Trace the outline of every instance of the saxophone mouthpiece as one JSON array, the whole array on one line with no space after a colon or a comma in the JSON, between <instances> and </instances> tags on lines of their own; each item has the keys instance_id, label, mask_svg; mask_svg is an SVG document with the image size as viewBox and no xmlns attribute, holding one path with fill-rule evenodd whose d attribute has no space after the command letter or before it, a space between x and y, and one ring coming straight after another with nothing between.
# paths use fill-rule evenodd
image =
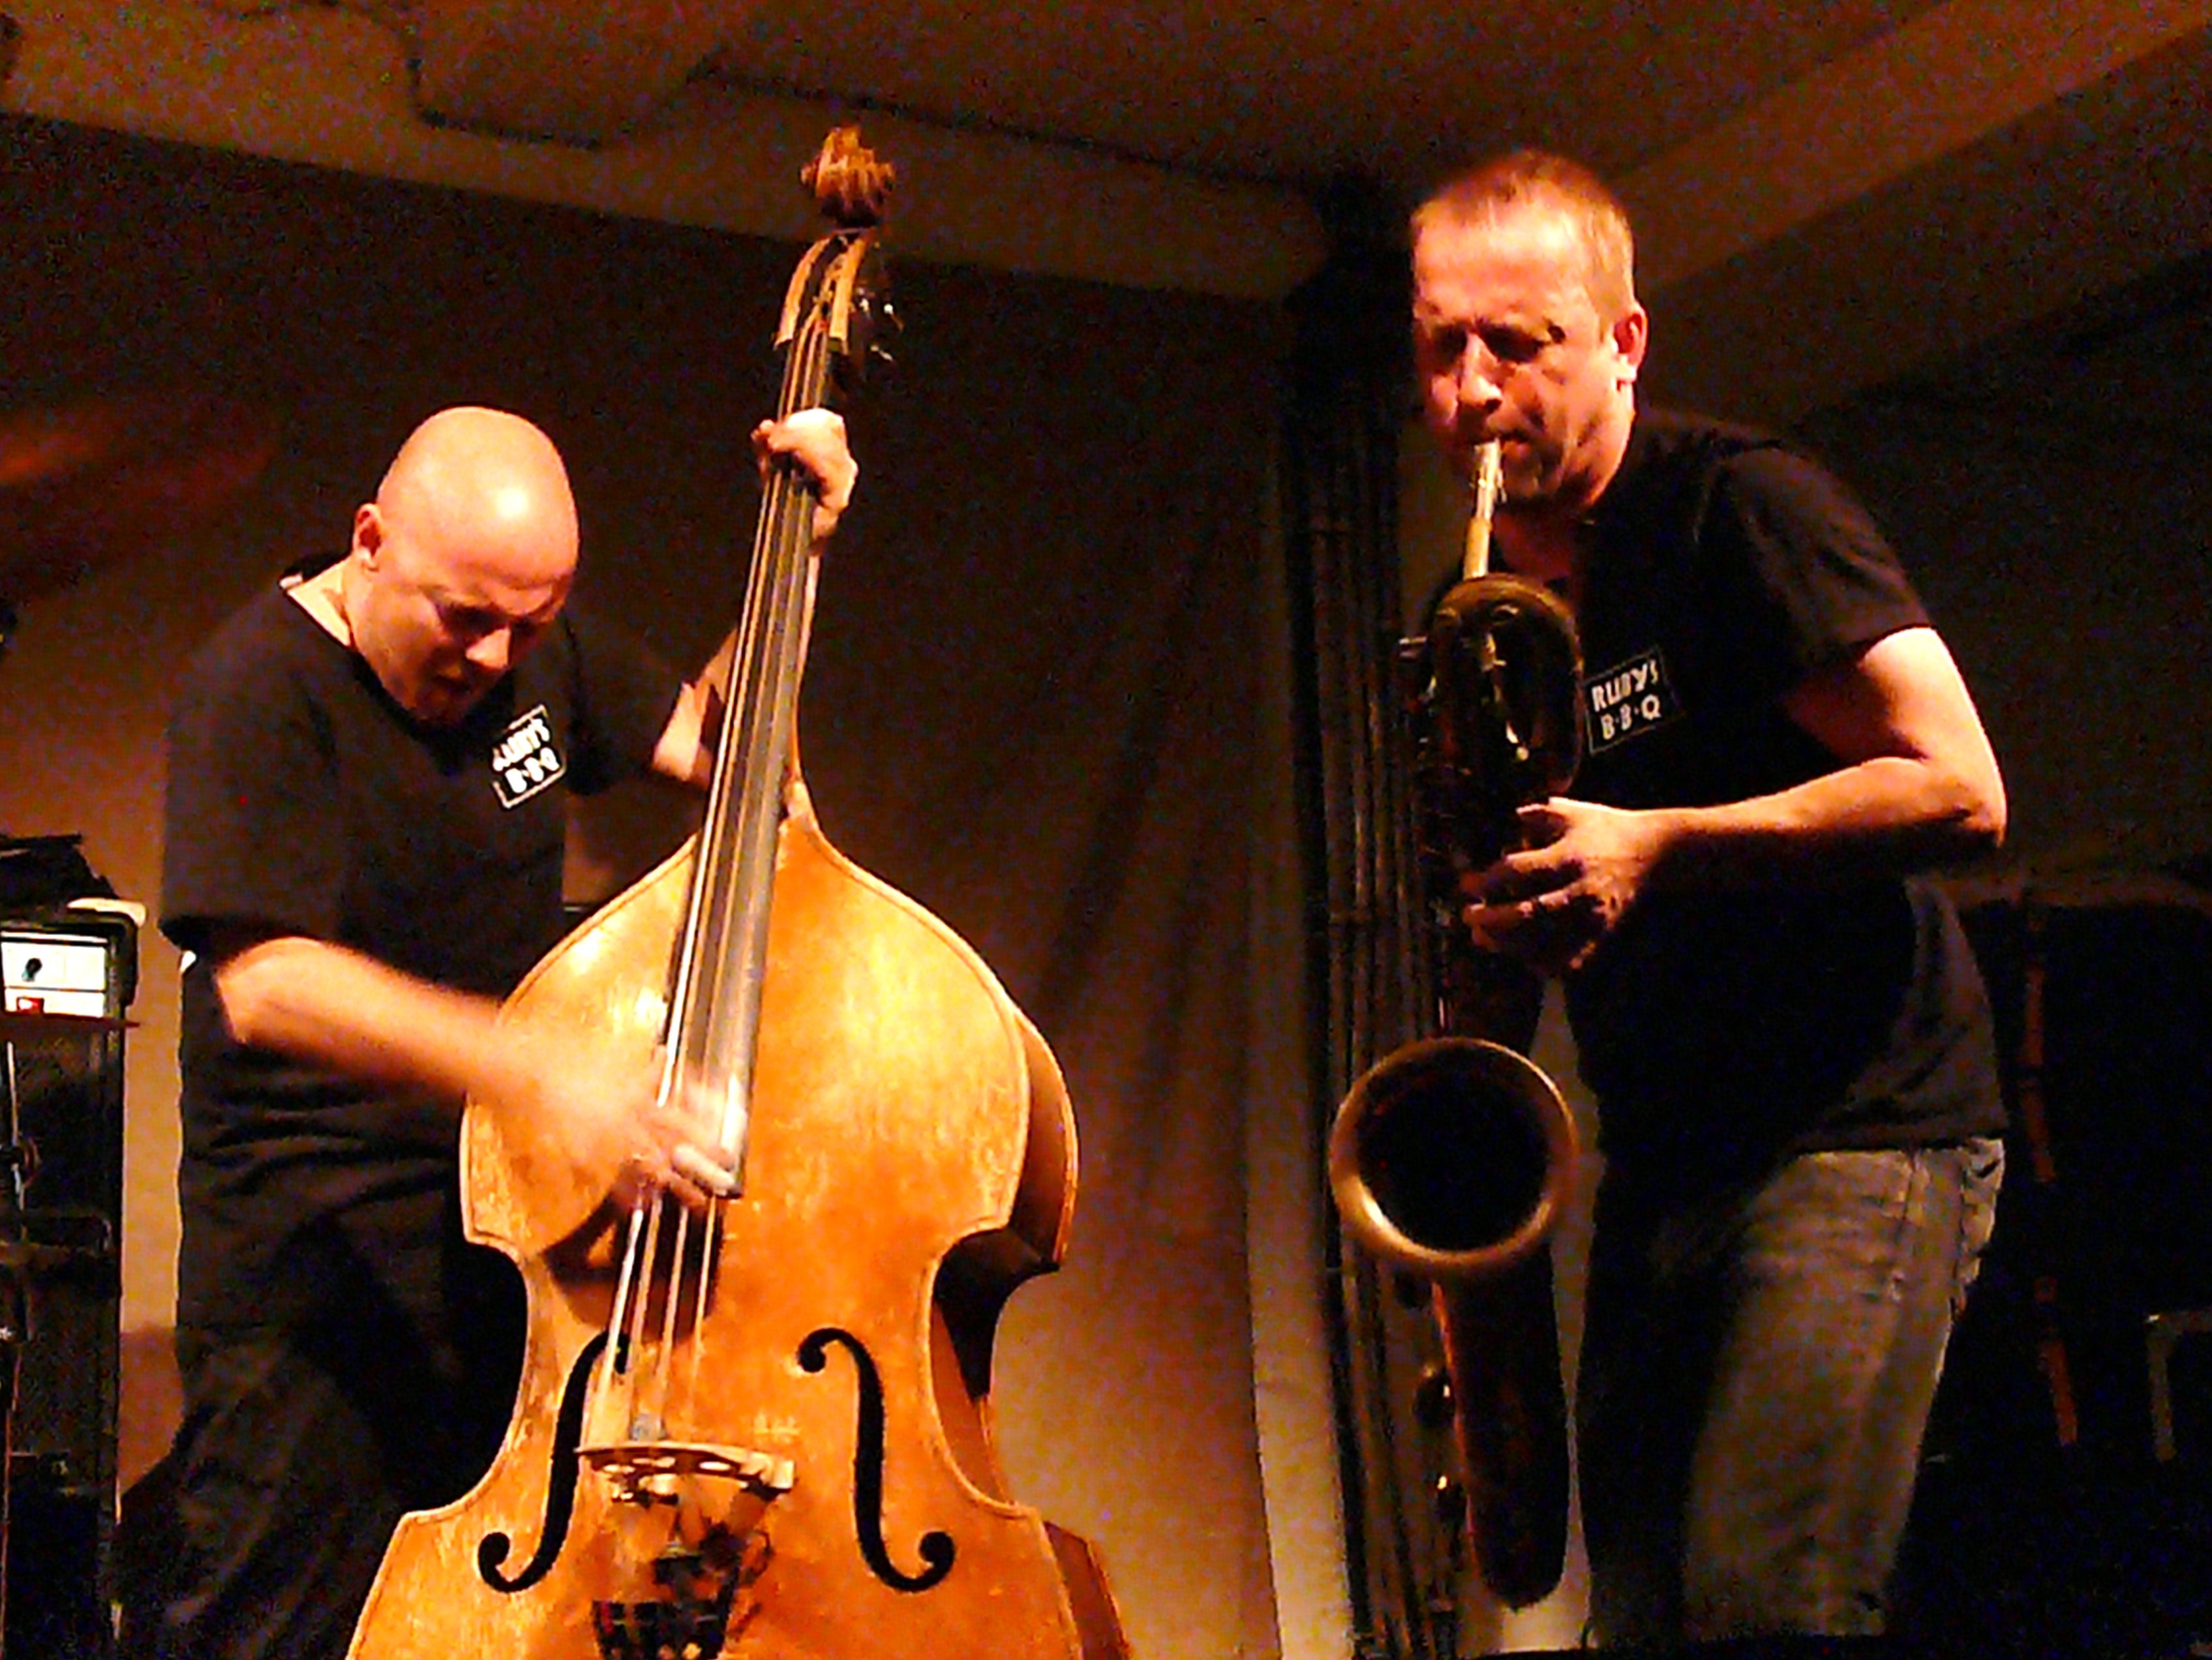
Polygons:
<instances>
[{"instance_id":1,"label":"saxophone mouthpiece","mask_svg":"<svg viewBox=\"0 0 2212 1660\"><path fill-rule=\"evenodd\" d=\"M1487 574L1491 530L1502 481L1502 445L1494 439L1483 443L1476 451L1471 483L1473 497L1462 564L1462 580L1470 580Z\"/></svg>"}]
</instances>

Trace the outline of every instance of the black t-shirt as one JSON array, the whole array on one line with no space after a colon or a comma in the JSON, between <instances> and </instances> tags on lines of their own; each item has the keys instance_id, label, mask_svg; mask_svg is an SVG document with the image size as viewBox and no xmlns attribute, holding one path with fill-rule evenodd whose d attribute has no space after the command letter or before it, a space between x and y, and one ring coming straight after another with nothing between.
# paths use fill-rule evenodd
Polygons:
<instances>
[{"instance_id":1,"label":"black t-shirt","mask_svg":"<svg viewBox=\"0 0 2212 1660\"><path fill-rule=\"evenodd\" d=\"M1583 1075L1601 1099L1603 1140L1610 1155L1665 1166L1721 1171L1799 1150L1928 1145L2002 1127L1988 1008L1977 969L1948 898L1917 879L1873 881L1823 892L1661 894L1642 899L1566 990ZM1639 413L1622 468L1595 510L1579 623L1584 653L1585 757L1568 795L1629 808L1720 805L1784 789L1836 769L1838 760L1786 715L1781 700L1808 676L1929 617L1872 520L1831 475L1775 439L1744 429L1649 410Z\"/></svg>"},{"instance_id":2,"label":"black t-shirt","mask_svg":"<svg viewBox=\"0 0 2212 1660\"><path fill-rule=\"evenodd\" d=\"M425 727L393 704L369 667L282 590L271 588L240 611L193 658L179 691L170 727L162 929L181 949L198 954L210 924L240 922L338 944L417 976L465 991L503 996L560 937L565 791L589 794L644 767L673 705L679 678L621 631L592 623L573 605L459 726ZM366 1294L392 1298L414 1319L437 1321L461 1250L456 1225L458 1104L373 1087L232 1040L204 956L192 957L183 980L180 1322L206 1325L295 1318Z\"/></svg>"}]
</instances>

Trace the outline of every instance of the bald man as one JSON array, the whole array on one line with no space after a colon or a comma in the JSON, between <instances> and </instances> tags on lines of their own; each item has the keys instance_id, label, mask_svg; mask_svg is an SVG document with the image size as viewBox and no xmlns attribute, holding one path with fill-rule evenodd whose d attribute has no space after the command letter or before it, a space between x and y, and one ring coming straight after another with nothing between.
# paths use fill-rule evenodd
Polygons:
<instances>
[{"instance_id":1,"label":"bald man","mask_svg":"<svg viewBox=\"0 0 2212 1660\"><path fill-rule=\"evenodd\" d=\"M577 1164L621 1186L660 1186L691 1203L729 1184L710 1125L596 1049L588 1034L522 1033L495 1020L500 1000L560 936L565 794L590 794L646 769L703 783L714 694L704 678L687 684L633 640L567 604L578 560L578 518L562 459L544 433L516 415L467 407L434 415L404 442L337 560L259 594L197 654L179 690L171 731L162 928L185 953L178 1333L186 1418L161 1474L173 1493L155 1565L133 1529L123 1548L126 1647L136 1654L341 1657L398 1517L459 1497L488 1466L511 1409L521 1340L520 1292L509 1266L461 1239L456 1152L460 1102L471 1097L532 1116ZM763 466L782 456L815 483L817 550L849 499L855 472L836 417L815 410L754 434Z\"/></svg>"}]
</instances>

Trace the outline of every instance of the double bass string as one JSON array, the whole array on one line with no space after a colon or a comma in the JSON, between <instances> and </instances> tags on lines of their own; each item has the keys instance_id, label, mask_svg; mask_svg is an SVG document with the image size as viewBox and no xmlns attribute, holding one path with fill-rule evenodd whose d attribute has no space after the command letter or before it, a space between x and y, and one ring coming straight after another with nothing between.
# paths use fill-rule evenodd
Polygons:
<instances>
[{"instance_id":1,"label":"double bass string","mask_svg":"<svg viewBox=\"0 0 2212 1660\"><path fill-rule=\"evenodd\" d=\"M696 868L689 929L702 948L685 949L679 961L702 969L698 982L679 973L660 1090L665 1101L683 1079L699 1075L724 1093L718 1143L741 1163L750 1116L750 1077L757 1024L776 827L781 819L808 611L813 489L791 466L769 467L734 659L725 742L717 756ZM630 1432L640 1436L665 1432L672 1399L678 1323L689 1278L693 1335L684 1376L687 1397L696 1399L713 1262L720 1240L720 1201L710 1200L693 1251L691 1214L680 1206L671 1219L663 1197L647 1193L634 1204L610 1328L623 1334L601 1362L603 1383L629 1376ZM830 357L825 331L811 324L799 332L787 356L780 416L820 401ZM645 1340L655 1289L662 1295L657 1359L647 1367ZM664 1219L672 1221L668 1275L659 1275ZM734 1000L727 994L731 970L739 974Z\"/></svg>"},{"instance_id":2,"label":"double bass string","mask_svg":"<svg viewBox=\"0 0 2212 1660\"><path fill-rule=\"evenodd\" d=\"M709 982L679 988L678 1058L688 1061L726 1096L719 1137L722 1149L742 1160L754 1043L757 1037L776 831L782 811L804 623L811 491L783 465L770 468L755 545L722 747L695 882L708 902L696 907L686 962L698 965ZM786 416L818 398L827 352L816 328L803 332L789 353L779 413Z\"/></svg>"}]
</instances>

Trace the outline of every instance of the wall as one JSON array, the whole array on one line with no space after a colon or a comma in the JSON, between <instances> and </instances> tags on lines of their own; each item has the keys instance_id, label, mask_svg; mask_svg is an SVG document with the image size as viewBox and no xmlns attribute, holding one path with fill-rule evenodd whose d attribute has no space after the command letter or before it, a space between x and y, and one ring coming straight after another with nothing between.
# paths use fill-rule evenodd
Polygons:
<instances>
[{"instance_id":1,"label":"wall","mask_svg":"<svg viewBox=\"0 0 2212 1660\"><path fill-rule=\"evenodd\" d=\"M2124 381L2052 353L2057 418L2041 398L1923 400L1906 391L1853 401L1806 424L1807 438L1863 492L1898 544L1968 678L2005 770L2012 812L2012 861L2032 872L2203 862L2212 849L2212 731L2202 675L2205 617L2212 615L2212 500L2203 486L2212 464L2201 388L2189 399L2133 400Z\"/></svg>"}]
</instances>

